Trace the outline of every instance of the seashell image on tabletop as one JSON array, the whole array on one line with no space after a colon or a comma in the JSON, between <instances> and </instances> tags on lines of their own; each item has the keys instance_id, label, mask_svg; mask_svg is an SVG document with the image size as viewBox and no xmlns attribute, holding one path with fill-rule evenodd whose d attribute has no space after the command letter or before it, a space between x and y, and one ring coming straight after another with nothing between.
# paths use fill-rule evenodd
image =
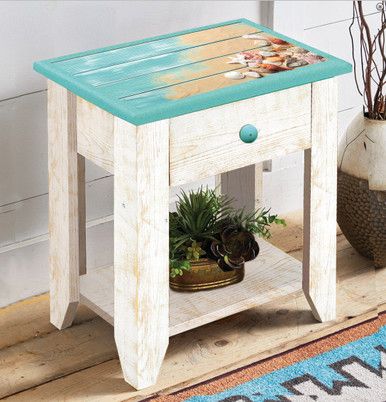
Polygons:
<instances>
[{"instance_id":1,"label":"seashell image on tabletop","mask_svg":"<svg viewBox=\"0 0 386 402\"><path fill-rule=\"evenodd\" d=\"M227 79L238 80L248 77L257 79L275 73L289 71L296 68L318 63L325 61L325 58L312 52L302 48L284 40L262 32L260 33L243 35L243 38L251 40L251 50L241 52L229 57L227 64L231 64L240 65L240 69L235 71L231 71L224 74Z\"/></svg>"}]
</instances>

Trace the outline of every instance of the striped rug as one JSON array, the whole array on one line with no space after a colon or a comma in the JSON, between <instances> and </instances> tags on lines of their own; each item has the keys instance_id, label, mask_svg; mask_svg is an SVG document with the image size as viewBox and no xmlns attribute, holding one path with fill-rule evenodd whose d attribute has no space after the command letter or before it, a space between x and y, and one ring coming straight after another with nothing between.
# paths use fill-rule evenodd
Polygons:
<instances>
[{"instance_id":1,"label":"striped rug","mask_svg":"<svg viewBox=\"0 0 386 402\"><path fill-rule=\"evenodd\" d=\"M261 402L288 401L355 402L359 401L386 402L386 313L382 313L378 318L350 328L274 357L248 366L195 386L170 395L157 396L150 400L158 402Z\"/></svg>"}]
</instances>

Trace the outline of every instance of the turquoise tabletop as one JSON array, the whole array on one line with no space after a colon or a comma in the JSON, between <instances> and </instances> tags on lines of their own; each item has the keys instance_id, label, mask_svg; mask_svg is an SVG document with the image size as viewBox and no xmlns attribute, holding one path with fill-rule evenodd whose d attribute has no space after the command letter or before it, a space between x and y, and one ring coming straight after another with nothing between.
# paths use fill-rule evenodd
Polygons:
<instances>
[{"instance_id":1,"label":"turquoise tabletop","mask_svg":"<svg viewBox=\"0 0 386 402\"><path fill-rule=\"evenodd\" d=\"M241 19L171 34L41 61L34 63L35 70L81 97L107 111L135 125L139 125L201 110L333 77L351 71L351 64L279 34L265 27L245 19Z\"/></svg>"}]
</instances>

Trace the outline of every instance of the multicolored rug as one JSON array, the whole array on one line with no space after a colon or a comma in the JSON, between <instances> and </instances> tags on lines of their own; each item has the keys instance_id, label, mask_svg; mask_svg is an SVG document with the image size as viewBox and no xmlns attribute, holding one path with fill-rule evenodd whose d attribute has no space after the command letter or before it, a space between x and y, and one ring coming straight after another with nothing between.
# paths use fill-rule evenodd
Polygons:
<instances>
[{"instance_id":1,"label":"multicolored rug","mask_svg":"<svg viewBox=\"0 0 386 402\"><path fill-rule=\"evenodd\" d=\"M386 315L384 312L379 318L356 326L261 362L256 363L207 382L171 395L156 396L152 401L163 402L261 402L291 401L352 402L366 401L377 402L386 402Z\"/></svg>"}]
</instances>

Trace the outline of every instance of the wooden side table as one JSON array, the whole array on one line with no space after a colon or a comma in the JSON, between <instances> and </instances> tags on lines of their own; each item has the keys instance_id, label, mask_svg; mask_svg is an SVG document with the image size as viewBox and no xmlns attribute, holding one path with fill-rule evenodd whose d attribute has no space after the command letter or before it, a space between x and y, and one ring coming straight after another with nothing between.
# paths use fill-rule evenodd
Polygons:
<instances>
[{"instance_id":1,"label":"wooden side table","mask_svg":"<svg viewBox=\"0 0 386 402\"><path fill-rule=\"evenodd\" d=\"M194 294L177 293L169 290L168 263L168 233L169 187L221 174L221 188L235 196L237 203L252 209L259 198L259 162L304 149L305 160L303 289L316 319L323 321L334 319L336 298L336 248L335 225L336 200L337 89L335 76L351 71L349 64L246 20L238 20L183 32L57 58L35 63L34 68L48 78L49 199L51 322L60 329L71 325L79 302L84 303L114 326L116 342L125 380L138 389L155 384L170 336L272 300L286 297L301 288L301 263L264 241L260 241L261 255L246 266L246 280L226 288ZM114 174L114 267L86 272L85 221L85 157ZM247 137L241 127L252 124L258 131L258 138Z\"/></svg>"}]
</instances>

